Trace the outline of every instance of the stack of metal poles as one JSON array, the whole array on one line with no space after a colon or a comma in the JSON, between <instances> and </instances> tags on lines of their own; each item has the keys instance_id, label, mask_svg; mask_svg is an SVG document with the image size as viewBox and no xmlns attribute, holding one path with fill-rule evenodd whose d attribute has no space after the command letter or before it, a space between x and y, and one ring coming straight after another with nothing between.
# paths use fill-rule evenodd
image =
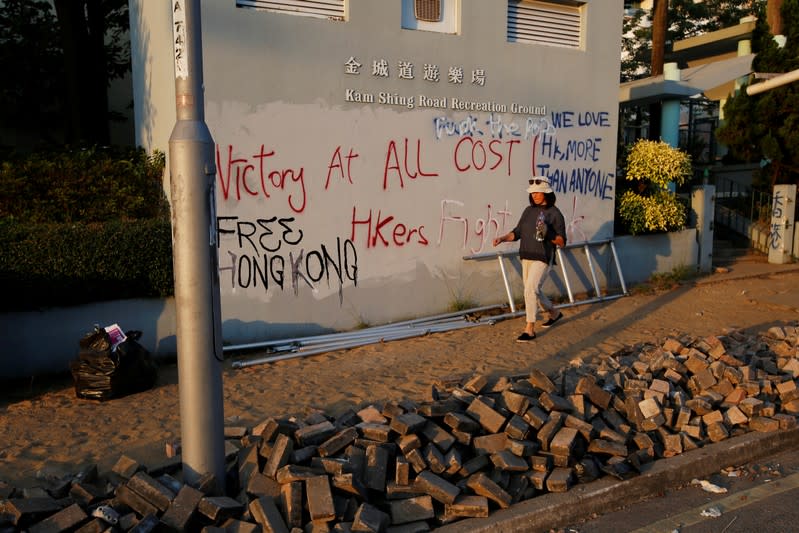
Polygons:
<instances>
[{"instance_id":1,"label":"stack of metal poles","mask_svg":"<svg viewBox=\"0 0 799 533\"><path fill-rule=\"evenodd\" d=\"M520 316L524 312L516 312L478 317L473 315L505 307L507 305L493 305L383 325L345 332L303 337L290 338L238 345L224 346L224 352L242 352L256 350L266 350L267 356L235 360L231 366L236 369L288 359L309 356L336 350L348 349L365 345L411 338L441 332L479 326L491 325L499 320Z\"/></svg>"}]
</instances>

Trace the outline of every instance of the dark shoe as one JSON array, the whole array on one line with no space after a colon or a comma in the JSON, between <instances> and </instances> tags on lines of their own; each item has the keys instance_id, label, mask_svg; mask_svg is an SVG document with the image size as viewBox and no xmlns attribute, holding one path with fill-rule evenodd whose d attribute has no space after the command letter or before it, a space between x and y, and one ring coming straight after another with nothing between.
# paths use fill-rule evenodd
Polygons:
<instances>
[{"instance_id":1,"label":"dark shoe","mask_svg":"<svg viewBox=\"0 0 799 533\"><path fill-rule=\"evenodd\" d=\"M553 325L559 320L563 317L563 315L561 311L556 317L548 319L548 320L544 322L541 326L545 328L551 327Z\"/></svg>"},{"instance_id":2,"label":"dark shoe","mask_svg":"<svg viewBox=\"0 0 799 533\"><path fill-rule=\"evenodd\" d=\"M535 333L531 334L533 335L523 332L518 338L517 336L516 342L520 342L520 343L533 341L536 337Z\"/></svg>"}]
</instances>

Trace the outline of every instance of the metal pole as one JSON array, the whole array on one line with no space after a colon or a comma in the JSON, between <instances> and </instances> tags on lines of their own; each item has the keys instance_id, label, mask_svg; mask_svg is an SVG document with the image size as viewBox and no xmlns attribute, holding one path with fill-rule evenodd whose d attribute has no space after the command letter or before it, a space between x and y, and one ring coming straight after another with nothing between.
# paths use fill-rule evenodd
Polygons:
<instances>
[{"instance_id":1,"label":"metal pole","mask_svg":"<svg viewBox=\"0 0 799 533\"><path fill-rule=\"evenodd\" d=\"M172 0L176 102L176 123L169 141L173 245L181 433L184 480L190 484L209 472L215 477L217 492L223 493L225 479L223 411L221 366L222 352L218 270L218 262L213 221L215 210L213 140L204 121L204 110L200 0Z\"/></svg>"}]
</instances>

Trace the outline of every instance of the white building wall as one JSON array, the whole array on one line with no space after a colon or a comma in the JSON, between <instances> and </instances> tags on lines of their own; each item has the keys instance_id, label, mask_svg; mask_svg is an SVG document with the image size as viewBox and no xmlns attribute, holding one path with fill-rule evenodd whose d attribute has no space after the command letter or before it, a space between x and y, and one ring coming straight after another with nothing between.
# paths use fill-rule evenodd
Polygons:
<instances>
[{"instance_id":1,"label":"white building wall","mask_svg":"<svg viewBox=\"0 0 799 533\"><path fill-rule=\"evenodd\" d=\"M360 323L376 324L443 312L457 300L484 304L501 302L505 295L495 262L464 261L462 257L491 250L491 238L512 229L527 202L525 187L531 175L544 173L551 177L573 241L606 239L612 236L622 2L591 0L584 4L581 48L506 42L506 1L461 0L457 34L402 29L400 0L350 0L346 22L236 8L234 1L202 1L206 119L217 146L217 206L223 325L226 341L236 343L328 329L348 329ZM175 119L174 68L172 57L171 3L131 0L131 27L137 144L166 151ZM463 69L463 83L449 80L450 68ZM411 64L413 79L399 75Z\"/></svg>"}]
</instances>

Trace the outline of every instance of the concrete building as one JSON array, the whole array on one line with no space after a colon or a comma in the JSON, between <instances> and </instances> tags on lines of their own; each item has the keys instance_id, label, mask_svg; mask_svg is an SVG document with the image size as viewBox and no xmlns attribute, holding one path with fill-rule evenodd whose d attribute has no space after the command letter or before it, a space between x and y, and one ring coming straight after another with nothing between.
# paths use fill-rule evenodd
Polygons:
<instances>
[{"instance_id":1,"label":"concrete building","mask_svg":"<svg viewBox=\"0 0 799 533\"><path fill-rule=\"evenodd\" d=\"M216 143L216 210L225 337L243 341L320 328L342 329L437 313L465 303L484 304L502 301L504 294L495 262L464 261L464 257L490 251L492 238L513 228L528 199L524 188L534 174L551 178L573 242L611 238L613 217L621 2L557 0L484 2L476 0L322 0L317 2L256 0L221 1L201 1L206 120ZM172 15L182 4L131 0L131 31L137 145L166 151L175 116L174 79L182 64L174 59Z\"/></svg>"}]
</instances>

